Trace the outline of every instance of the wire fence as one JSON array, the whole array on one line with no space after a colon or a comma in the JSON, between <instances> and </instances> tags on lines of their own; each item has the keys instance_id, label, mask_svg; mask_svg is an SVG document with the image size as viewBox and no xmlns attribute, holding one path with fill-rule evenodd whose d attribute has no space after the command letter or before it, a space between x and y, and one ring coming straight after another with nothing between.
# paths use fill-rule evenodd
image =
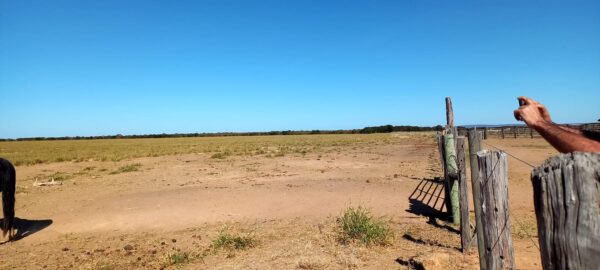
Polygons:
<instances>
[{"instance_id":1,"label":"wire fence","mask_svg":"<svg viewBox=\"0 0 600 270\"><path fill-rule=\"evenodd\" d=\"M522 138L541 138L541 136L538 132L531 128L525 125L515 125L511 126L493 126L465 127L457 127L458 135L465 136L469 129L473 128L484 132L484 138L499 138L503 139ZM596 132L596 133L600 132L600 123L586 123L582 124L567 124L561 125L569 128L582 130L587 131Z\"/></svg>"},{"instance_id":2,"label":"wire fence","mask_svg":"<svg viewBox=\"0 0 600 270\"><path fill-rule=\"evenodd\" d=\"M482 143L497 150L501 151L505 153L516 160L532 168L535 168L536 166L512 154L506 150L490 144L484 141L482 141ZM520 229L533 244L537 249L541 252L540 248L538 244L534 239L534 238L529 232L526 228L526 226L517 219L515 217L514 222L515 220L520 228ZM500 160L497 160L493 167L494 169L496 166ZM489 176L485 179L489 179L490 175L487 175ZM495 170L493 169L492 169L493 172ZM511 211L512 213L512 208Z\"/></svg>"}]
</instances>

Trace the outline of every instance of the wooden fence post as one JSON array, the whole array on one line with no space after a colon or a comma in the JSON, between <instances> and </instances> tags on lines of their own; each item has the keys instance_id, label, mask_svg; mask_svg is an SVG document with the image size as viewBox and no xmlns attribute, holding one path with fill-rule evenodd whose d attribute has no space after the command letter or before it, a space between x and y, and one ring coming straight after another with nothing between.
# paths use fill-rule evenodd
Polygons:
<instances>
[{"instance_id":1,"label":"wooden fence post","mask_svg":"<svg viewBox=\"0 0 600 270\"><path fill-rule=\"evenodd\" d=\"M501 138L504 139L505 139L504 129L505 128L501 127Z\"/></svg>"},{"instance_id":2,"label":"wooden fence post","mask_svg":"<svg viewBox=\"0 0 600 270\"><path fill-rule=\"evenodd\" d=\"M513 126L513 133L515 140L517 137L517 126Z\"/></svg>"},{"instance_id":3,"label":"wooden fence post","mask_svg":"<svg viewBox=\"0 0 600 270\"><path fill-rule=\"evenodd\" d=\"M484 127L484 134L483 139L486 140L487 140L488 134L488 128L486 127Z\"/></svg>"},{"instance_id":4,"label":"wooden fence post","mask_svg":"<svg viewBox=\"0 0 600 270\"><path fill-rule=\"evenodd\" d=\"M452 103L450 96L445 98L446 106L446 113L447 123L447 127L454 127L454 119Z\"/></svg>"},{"instance_id":5,"label":"wooden fence post","mask_svg":"<svg viewBox=\"0 0 600 270\"><path fill-rule=\"evenodd\" d=\"M440 155L440 160L442 168L444 172L444 178L445 176L446 172L445 162L444 143L444 136L440 134L437 134L436 138L438 146L438 150Z\"/></svg>"},{"instance_id":6,"label":"wooden fence post","mask_svg":"<svg viewBox=\"0 0 600 270\"><path fill-rule=\"evenodd\" d=\"M482 150L478 152L479 178L481 197L481 204L484 240L485 247L486 269L515 269L513 247L511 232L510 212L508 202L508 182L507 159L506 153L497 151Z\"/></svg>"},{"instance_id":7,"label":"wooden fence post","mask_svg":"<svg viewBox=\"0 0 600 270\"><path fill-rule=\"evenodd\" d=\"M452 216L452 222L455 224L459 224L460 220L460 209L458 179L458 172L459 174L456 151L455 138L453 134L446 134L444 137L445 152L445 156L447 176L446 180L448 184L449 189L450 203L449 211Z\"/></svg>"},{"instance_id":8,"label":"wooden fence post","mask_svg":"<svg viewBox=\"0 0 600 270\"><path fill-rule=\"evenodd\" d=\"M533 129L531 128L529 128L530 134L530 138L533 138Z\"/></svg>"},{"instance_id":9,"label":"wooden fence post","mask_svg":"<svg viewBox=\"0 0 600 270\"><path fill-rule=\"evenodd\" d=\"M450 202L449 187L448 187L446 179L448 179L448 175L446 166L445 157L444 135L438 134L437 138L440 156L440 160L442 167L443 171L444 183L444 204L446 207L446 212L450 212L451 207L450 206Z\"/></svg>"},{"instance_id":10,"label":"wooden fence post","mask_svg":"<svg viewBox=\"0 0 600 270\"><path fill-rule=\"evenodd\" d=\"M471 243L471 234L469 213L468 202L468 197L466 171L465 151L464 147L465 137L460 135L457 139L456 149L457 153L458 167L459 175L458 182L459 180L460 210L460 217L461 247L463 253L467 252Z\"/></svg>"},{"instance_id":11,"label":"wooden fence post","mask_svg":"<svg viewBox=\"0 0 600 270\"><path fill-rule=\"evenodd\" d=\"M531 178L534 190L534 202L538 227L538 233L541 252L542 265L544 269L598 269L600 263L600 153L577 153L563 154L547 159L543 165L534 169Z\"/></svg>"},{"instance_id":12,"label":"wooden fence post","mask_svg":"<svg viewBox=\"0 0 600 270\"><path fill-rule=\"evenodd\" d=\"M478 175L479 170L477 154L481 149L481 133L475 129L470 129L468 133L469 154L471 174L471 181L475 214L476 224L476 228L477 240L480 263L480 269L484 270L486 269L485 254L481 214L480 190L479 186Z\"/></svg>"},{"instance_id":13,"label":"wooden fence post","mask_svg":"<svg viewBox=\"0 0 600 270\"><path fill-rule=\"evenodd\" d=\"M444 137L445 154L446 174L446 186L449 191L445 194L450 196L449 205L447 203L447 209L451 215L454 224L459 224L460 220L459 194L458 179L458 171L456 151L456 141L457 131L454 125L454 118L451 98L447 96L445 100L446 104L446 116L447 120L446 133Z\"/></svg>"}]
</instances>

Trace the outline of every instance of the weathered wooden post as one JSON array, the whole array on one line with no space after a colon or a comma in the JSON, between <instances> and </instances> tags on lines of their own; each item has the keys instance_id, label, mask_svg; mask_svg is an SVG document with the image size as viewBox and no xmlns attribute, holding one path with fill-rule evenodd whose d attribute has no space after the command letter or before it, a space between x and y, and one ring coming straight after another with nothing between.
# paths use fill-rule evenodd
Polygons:
<instances>
[{"instance_id":1,"label":"weathered wooden post","mask_svg":"<svg viewBox=\"0 0 600 270\"><path fill-rule=\"evenodd\" d=\"M478 175L479 170L477 154L481 149L481 133L475 129L470 129L468 133L469 154L471 174L471 179L472 189L476 223L476 229L478 249L480 261L480 269L484 270L486 269L485 252L483 236L481 213L480 191L478 178L479 174Z\"/></svg>"},{"instance_id":2,"label":"weathered wooden post","mask_svg":"<svg viewBox=\"0 0 600 270\"><path fill-rule=\"evenodd\" d=\"M515 140L517 137L517 126L513 126L513 133Z\"/></svg>"},{"instance_id":3,"label":"weathered wooden post","mask_svg":"<svg viewBox=\"0 0 600 270\"><path fill-rule=\"evenodd\" d=\"M445 99L446 105L446 112L447 124L447 128L450 127L454 127L454 120L453 109L451 99L450 97L446 97Z\"/></svg>"},{"instance_id":4,"label":"weathered wooden post","mask_svg":"<svg viewBox=\"0 0 600 270\"><path fill-rule=\"evenodd\" d=\"M460 195L460 221L461 243L461 248L463 253L467 252L471 243L471 234L469 214L468 201L467 181L466 172L466 165L464 144L465 140L464 136L457 137L457 142L456 146L458 166L459 176L458 178Z\"/></svg>"},{"instance_id":5,"label":"weathered wooden post","mask_svg":"<svg viewBox=\"0 0 600 270\"><path fill-rule=\"evenodd\" d=\"M530 134L530 138L533 138L533 128L529 128Z\"/></svg>"},{"instance_id":6,"label":"weathered wooden post","mask_svg":"<svg viewBox=\"0 0 600 270\"><path fill-rule=\"evenodd\" d=\"M486 263L486 269L515 269L513 247L511 232L510 212L508 202L508 182L507 159L506 153L497 151L483 150L477 153L478 158L479 172L479 183L481 195L481 209L483 228Z\"/></svg>"},{"instance_id":7,"label":"weathered wooden post","mask_svg":"<svg viewBox=\"0 0 600 270\"><path fill-rule=\"evenodd\" d=\"M534 169L531 178L534 190L534 202L537 221L542 263L543 269L599 269L600 263L600 154L596 153L576 153L562 154L546 160L543 165Z\"/></svg>"},{"instance_id":8,"label":"weathered wooden post","mask_svg":"<svg viewBox=\"0 0 600 270\"><path fill-rule=\"evenodd\" d=\"M501 138L504 139L505 139L504 129L505 128L501 127Z\"/></svg>"},{"instance_id":9,"label":"weathered wooden post","mask_svg":"<svg viewBox=\"0 0 600 270\"><path fill-rule=\"evenodd\" d=\"M444 137L446 171L446 182L449 189L450 202L450 206L448 209L452 216L452 220L454 224L459 224L460 220L459 191L458 182L458 168L456 152L456 130L454 127L454 118L452 104L450 97L446 97L446 115L447 119L446 134Z\"/></svg>"},{"instance_id":10,"label":"weathered wooden post","mask_svg":"<svg viewBox=\"0 0 600 270\"><path fill-rule=\"evenodd\" d=\"M444 176L445 178L446 170L445 163L444 144L444 140L443 135L438 133L436 136L437 143L438 145L438 149L440 156L440 160L442 168L444 172Z\"/></svg>"},{"instance_id":11,"label":"weathered wooden post","mask_svg":"<svg viewBox=\"0 0 600 270\"><path fill-rule=\"evenodd\" d=\"M448 181L445 180L448 179L448 174L446 164L444 139L444 135L440 134L438 134L437 138L439 151L440 155L440 160L442 167L443 171L444 183L444 204L446 207L446 211L450 212L451 207L450 204L450 196L449 192Z\"/></svg>"},{"instance_id":12,"label":"weathered wooden post","mask_svg":"<svg viewBox=\"0 0 600 270\"><path fill-rule=\"evenodd\" d=\"M484 127L484 134L483 139L486 140L487 140L488 134L488 128L486 127Z\"/></svg>"},{"instance_id":13,"label":"weathered wooden post","mask_svg":"<svg viewBox=\"0 0 600 270\"><path fill-rule=\"evenodd\" d=\"M450 203L450 207L449 209L452 216L452 220L454 224L459 224L460 220L460 211L458 179L458 167L456 151L455 138L452 133L444 135L445 154L447 174L447 181L449 189Z\"/></svg>"}]
</instances>

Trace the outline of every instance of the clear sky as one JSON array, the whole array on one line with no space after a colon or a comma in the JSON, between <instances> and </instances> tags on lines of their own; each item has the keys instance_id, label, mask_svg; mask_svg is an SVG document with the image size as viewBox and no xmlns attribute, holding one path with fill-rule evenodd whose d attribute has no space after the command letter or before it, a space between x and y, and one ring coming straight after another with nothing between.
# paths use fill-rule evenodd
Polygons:
<instances>
[{"instance_id":1,"label":"clear sky","mask_svg":"<svg viewBox=\"0 0 600 270\"><path fill-rule=\"evenodd\" d=\"M517 107L516 96L527 95L547 104L556 122L594 122L600 118L600 1L325 1L285 0L263 1L240 0L190 1L48 1L0 0L0 138L24 137L193 132L346 129L385 124L435 125L445 123L444 96L452 96L457 124L516 124L511 112Z\"/></svg>"}]
</instances>

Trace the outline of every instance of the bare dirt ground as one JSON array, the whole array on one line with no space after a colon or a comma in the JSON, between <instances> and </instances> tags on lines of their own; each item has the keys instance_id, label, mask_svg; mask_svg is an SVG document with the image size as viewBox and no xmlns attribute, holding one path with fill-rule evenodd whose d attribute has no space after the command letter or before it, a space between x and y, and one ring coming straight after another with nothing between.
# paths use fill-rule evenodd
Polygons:
<instances>
[{"instance_id":1,"label":"bare dirt ground","mask_svg":"<svg viewBox=\"0 0 600 270\"><path fill-rule=\"evenodd\" d=\"M460 251L460 238L455 229L439 219L442 200L430 194L443 195L434 179L442 175L436 146L432 137L394 137L389 144L358 148L347 147L324 153L313 153L272 158L243 156L232 156L225 159L214 159L204 153L141 158L117 162L66 162L17 167L17 222L19 240L0 245L0 269L151 269L172 268L195 269L408 269L416 262L438 269L478 269L477 248L464 255ZM509 162L511 207L516 260L518 269L541 269L532 200L532 189L529 180L530 167L510 158ZM391 246L365 246L359 243L341 244L336 239L336 219L347 207L360 205L369 208L374 215L388 218L395 235ZM486 142L536 165L556 152L540 139L487 140ZM217 250L210 246L223 230L252 236L256 244L247 250ZM64 172L72 177L56 186L34 187L34 181ZM129 164L137 164L138 171L112 173L116 168ZM429 183L429 195L419 190Z\"/></svg>"}]
</instances>

